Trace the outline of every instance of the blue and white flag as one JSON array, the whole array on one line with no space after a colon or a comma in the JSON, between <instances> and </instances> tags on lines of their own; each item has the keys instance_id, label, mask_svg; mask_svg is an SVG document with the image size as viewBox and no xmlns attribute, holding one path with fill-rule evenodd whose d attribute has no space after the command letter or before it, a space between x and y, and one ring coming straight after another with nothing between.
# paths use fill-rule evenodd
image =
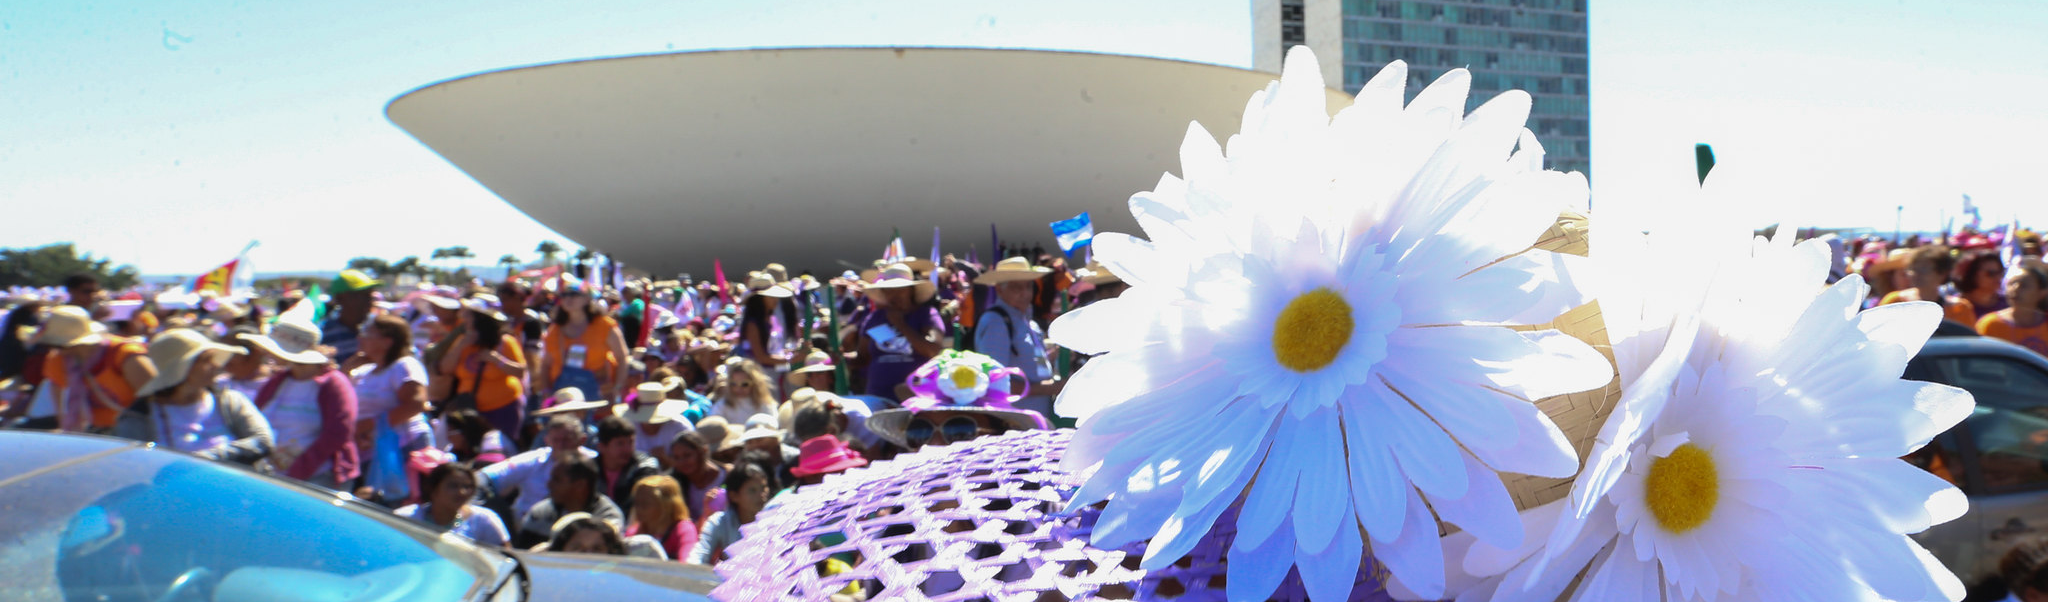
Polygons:
<instances>
[{"instance_id":1,"label":"blue and white flag","mask_svg":"<svg viewBox=\"0 0 2048 602\"><path fill-rule=\"evenodd\" d=\"M1063 253L1072 254L1077 248L1089 245L1092 240L1093 234L1092 224L1088 212L1083 212L1075 218L1054 222L1050 226Z\"/></svg>"}]
</instances>

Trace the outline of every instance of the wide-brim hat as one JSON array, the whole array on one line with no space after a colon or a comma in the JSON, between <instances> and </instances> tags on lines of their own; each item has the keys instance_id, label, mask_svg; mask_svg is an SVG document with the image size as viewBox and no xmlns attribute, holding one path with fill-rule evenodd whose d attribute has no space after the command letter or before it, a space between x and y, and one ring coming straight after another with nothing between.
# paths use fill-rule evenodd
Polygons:
<instances>
[{"instance_id":1,"label":"wide-brim hat","mask_svg":"<svg viewBox=\"0 0 2048 602\"><path fill-rule=\"evenodd\" d=\"M86 310L80 307L71 305L64 305L49 309L34 340L39 344L55 347L96 344L104 340L104 327L97 324Z\"/></svg>"},{"instance_id":2,"label":"wide-brim hat","mask_svg":"<svg viewBox=\"0 0 2048 602\"><path fill-rule=\"evenodd\" d=\"M766 438L780 439L782 435L781 429L777 428L777 418L768 414L756 414L748 419L745 430L739 437L739 441L743 444L749 441Z\"/></svg>"},{"instance_id":3,"label":"wide-brim hat","mask_svg":"<svg viewBox=\"0 0 2048 602\"><path fill-rule=\"evenodd\" d=\"M508 317L502 312L500 300L494 295L488 294L478 294L462 301L462 307L493 319L499 322L508 322Z\"/></svg>"},{"instance_id":4,"label":"wide-brim hat","mask_svg":"<svg viewBox=\"0 0 2048 602\"><path fill-rule=\"evenodd\" d=\"M553 404L532 414L536 416L541 416L572 412L593 410L610 406L608 402L601 400L585 400L581 390L573 387L564 387L556 391L550 398Z\"/></svg>"},{"instance_id":5,"label":"wide-brim hat","mask_svg":"<svg viewBox=\"0 0 2048 602\"><path fill-rule=\"evenodd\" d=\"M1088 266L1076 271L1076 281L1092 285L1099 285L1124 282L1121 278L1100 264L1091 262Z\"/></svg>"},{"instance_id":6,"label":"wide-brim hat","mask_svg":"<svg viewBox=\"0 0 2048 602\"><path fill-rule=\"evenodd\" d=\"M826 434L804 441L800 447L800 458L797 465L789 470L793 476L800 477L837 473L849 469L868 465L868 460L858 453L849 448L837 436Z\"/></svg>"},{"instance_id":7,"label":"wide-brim hat","mask_svg":"<svg viewBox=\"0 0 2048 602\"><path fill-rule=\"evenodd\" d=\"M614 415L619 415L636 424L664 424L681 418L688 403L681 400L663 399L655 402L637 398L633 404L618 404L612 407Z\"/></svg>"},{"instance_id":8,"label":"wide-brim hat","mask_svg":"<svg viewBox=\"0 0 2048 602\"><path fill-rule=\"evenodd\" d=\"M285 362L300 364L325 364L330 359L318 349L321 339L321 330L313 324L293 319L281 319L274 324L267 335L238 334L239 339L254 345Z\"/></svg>"},{"instance_id":9,"label":"wide-brim hat","mask_svg":"<svg viewBox=\"0 0 2048 602\"><path fill-rule=\"evenodd\" d=\"M937 267L933 261L912 256L907 256L891 262L886 260L876 260L873 266L860 272L860 279L865 282L872 282L879 275L886 271L888 266L900 264L906 266L916 274L927 274Z\"/></svg>"},{"instance_id":10,"label":"wide-brim hat","mask_svg":"<svg viewBox=\"0 0 2048 602\"><path fill-rule=\"evenodd\" d=\"M776 280L774 276L766 272L752 272L749 277L747 285L752 294L776 298L788 298L793 296L794 292Z\"/></svg>"},{"instance_id":11,"label":"wide-brim hat","mask_svg":"<svg viewBox=\"0 0 2048 602\"><path fill-rule=\"evenodd\" d=\"M212 352L240 355L247 353L244 348L216 343L198 332L188 329L173 329L158 335L148 345L147 355L157 370L156 376L136 390L136 397L140 398L177 385L186 380L195 361L202 354Z\"/></svg>"},{"instance_id":12,"label":"wide-brim hat","mask_svg":"<svg viewBox=\"0 0 2048 602\"><path fill-rule=\"evenodd\" d=\"M1009 282L1029 280L1035 280L1051 273L1052 269L1030 264L1029 260L1022 257L1014 257L1001 260L994 268L973 279L973 284L980 285L994 285Z\"/></svg>"},{"instance_id":13,"label":"wide-brim hat","mask_svg":"<svg viewBox=\"0 0 2048 602\"><path fill-rule=\"evenodd\" d=\"M917 302L921 303L930 299L936 292L936 285L929 280L917 278L910 266L901 263L889 265L873 277L867 279L866 292L872 296L878 291L899 288L914 288Z\"/></svg>"},{"instance_id":14,"label":"wide-brim hat","mask_svg":"<svg viewBox=\"0 0 2048 602\"><path fill-rule=\"evenodd\" d=\"M829 372L835 370L835 364L830 354L824 351L813 349L806 357L802 366L790 371L791 374L805 374L819 372Z\"/></svg>"},{"instance_id":15,"label":"wide-brim hat","mask_svg":"<svg viewBox=\"0 0 2048 602\"><path fill-rule=\"evenodd\" d=\"M733 427L727 419L718 415L711 415L703 418L694 425L695 429L714 453L739 447L739 431Z\"/></svg>"}]
</instances>

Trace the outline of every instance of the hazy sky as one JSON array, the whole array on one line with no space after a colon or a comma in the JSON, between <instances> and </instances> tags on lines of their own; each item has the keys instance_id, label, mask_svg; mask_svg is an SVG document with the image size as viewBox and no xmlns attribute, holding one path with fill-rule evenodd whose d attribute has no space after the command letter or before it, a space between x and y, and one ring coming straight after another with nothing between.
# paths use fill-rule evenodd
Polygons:
<instances>
[{"instance_id":1,"label":"hazy sky","mask_svg":"<svg viewBox=\"0 0 2048 602\"><path fill-rule=\"evenodd\" d=\"M381 111L389 99L429 82L516 65L671 50L800 45L969 45L1101 51L1247 66L1251 56L1248 0L1037 1L905 0L838 2L673 0L560 3L489 1L303 3L131 2L15 2L0 8L0 247L67 241L153 274L191 273L213 267L254 238L264 243L251 257L260 270L335 269L352 256L425 255L436 246L467 245L486 263L507 252L529 259L541 239L568 241L513 209L388 122ZM1808 223L1890 227L1901 204L1909 230L1937 228L1937 212L1969 192L1996 222L2019 210L2029 221L2048 222L2048 200L2033 173L2048 162L2048 116L2038 106L2048 84L2048 1L1627 2L1595 1L1590 15L1595 203L1662 203L1691 182L1693 142L1712 142L1725 165L1747 164L1745 187L1793 199Z\"/></svg>"}]
</instances>

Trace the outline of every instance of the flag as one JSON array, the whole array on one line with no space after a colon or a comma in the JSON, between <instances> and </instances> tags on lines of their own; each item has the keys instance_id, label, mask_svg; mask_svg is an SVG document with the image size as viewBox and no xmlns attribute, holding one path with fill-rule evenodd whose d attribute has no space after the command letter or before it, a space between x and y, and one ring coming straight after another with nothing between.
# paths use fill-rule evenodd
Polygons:
<instances>
[{"instance_id":1,"label":"flag","mask_svg":"<svg viewBox=\"0 0 2048 602\"><path fill-rule=\"evenodd\" d=\"M989 263L983 264L985 266L991 266L1005 258L1000 243L1000 239L997 230L996 224L991 222L991 239L992 243L991 248L992 257Z\"/></svg>"},{"instance_id":2,"label":"flag","mask_svg":"<svg viewBox=\"0 0 2048 602\"><path fill-rule=\"evenodd\" d=\"M232 289L232 284L240 258L236 258L198 277L191 285L190 290L197 295L210 292L219 297L228 297Z\"/></svg>"},{"instance_id":3,"label":"flag","mask_svg":"<svg viewBox=\"0 0 2048 602\"><path fill-rule=\"evenodd\" d=\"M323 292L319 284L315 283L310 288L307 293L306 300L311 302L311 323L318 325L324 324L327 307L327 302L321 299Z\"/></svg>"},{"instance_id":4,"label":"flag","mask_svg":"<svg viewBox=\"0 0 2048 602\"><path fill-rule=\"evenodd\" d=\"M1967 193L1962 195L1962 212L1969 216L1969 229L1976 230L1981 228L1981 214L1979 209L1974 203L1972 198Z\"/></svg>"},{"instance_id":5,"label":"flag","mask_svg":"<svg viewBox=\"0 0 2048 602\"><path fill-rule=\"evenodd\" d=\"M730 305L732 302L726 277L722 268L722 264L719 259L714 259L714 278L719 300L724 304Z\"/></svg>"},{"instance_id":6,"label":"flag","mask_svg":"<svg viewBox=\"0 0 2048 602\"><path fill-rule=\"evenodd\" d=\"M217 297L228 298L235 289L247 290L251 275L240 269L245 262L247 253L259 244L253 240L231 260L195 279L189 288L192 294L204 294L211 291Z\"/></svg>"},{"instance_id":7,"label":"flag","mask_svg":"<svg viewBox=\"0 0 2048 602\"><path fill-rule=\"evenodd\" d=\"M2020 238L2020 228L2017 214L2015 214L2011 223L2007 226L2003 241L2000 246L2000 254L2003 265L2009 269L2018 268L2023 255Z\"/></svg>"},{"instance_id":8,"label":"flag","mask_svg":"<svg viewBox=\"0 0 2048 602\"><path fill-rule=\"evenodd\" d=\"M882 254L882 260L885 265L901 262L907 255L907 251L900 235L900 231L893 231L891 241L885 248Z\"/></svg>"},{"instance_id":9,"label":"flag","mask_svg":"<svg viewBox=\"0 0 2048 602\"><path fill-rule=\"evenodd\" d=\"M1089 245L1092 240L1093 234L1092 225L1088 211L1081 214L1071 219L1054 222L1050 224L1063 253L1070 254L1080 247Z\"/></svg>"},{"instance_id":10,"label":"flag","mask_svg":"<svg viewBox=\"0 0 2048 602\"><path fill-rule=\"evenodd\" d=\"M927 259L931 260L936 265L940 260L940 228L935 226L930 256ZM938 269L933 269L929 277L934 284L938 283Z\"/></svg>"}]
</instances>

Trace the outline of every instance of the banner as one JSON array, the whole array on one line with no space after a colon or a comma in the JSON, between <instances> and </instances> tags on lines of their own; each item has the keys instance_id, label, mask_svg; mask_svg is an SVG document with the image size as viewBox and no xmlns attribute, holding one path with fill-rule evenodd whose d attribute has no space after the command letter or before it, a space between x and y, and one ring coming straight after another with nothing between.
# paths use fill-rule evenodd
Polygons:
<instances>
[{"instance_id":1,"label":"banner","mask_svg":"<svg viewBox=\"0 0 2048 602\"><path fill-rule=\"evenodd\" d=\"M1054 222L1050 226L1063 253L1070 254L1080 247L1089 245L1092 240L1093 234L1092 223L1088 212L1083 212L1075 218Z\"/></svg>"}]
</instances>

